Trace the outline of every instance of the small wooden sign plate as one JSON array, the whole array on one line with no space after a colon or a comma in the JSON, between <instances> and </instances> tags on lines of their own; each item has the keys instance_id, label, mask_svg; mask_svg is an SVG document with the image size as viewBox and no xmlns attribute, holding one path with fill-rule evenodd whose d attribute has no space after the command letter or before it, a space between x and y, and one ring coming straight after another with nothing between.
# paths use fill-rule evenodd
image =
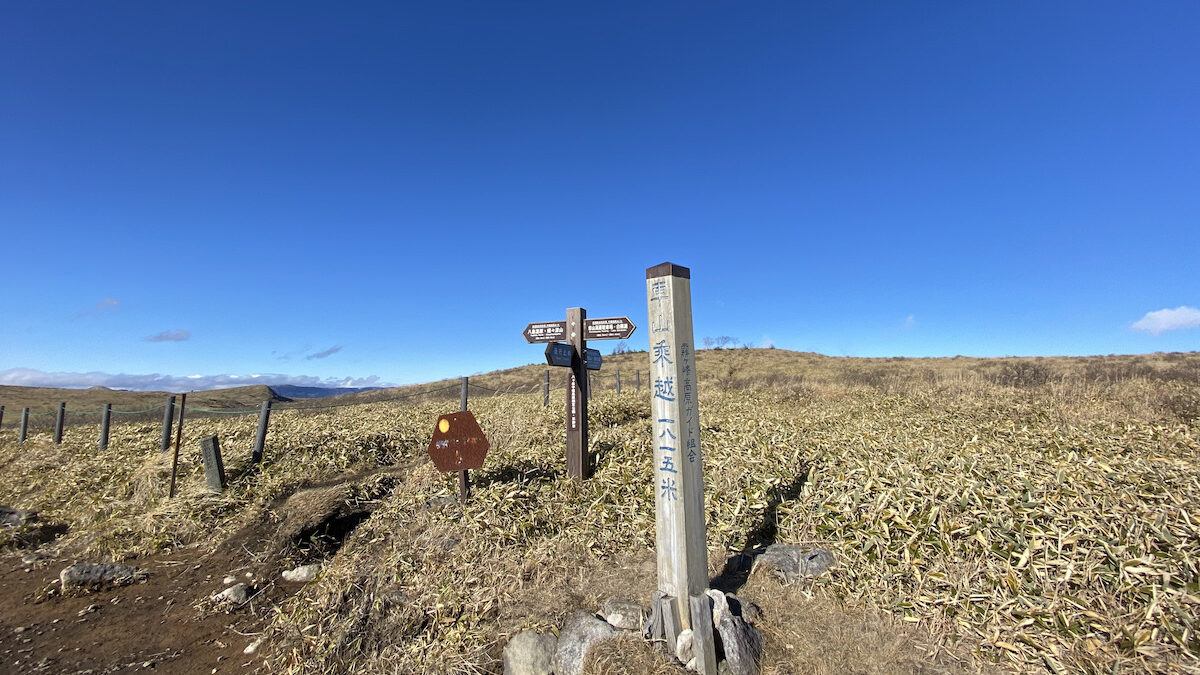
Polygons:
<instances>
[{"instance_id":1,"label":"small wooden sign plate","mask_svg":"<svg viewBox=\"0 0 1200 675\"><path fill-rule=\"evenodd\" d=\"M489 445L488 441L472 413L468 410L439 416L428 450L429 454L437 469L443 472L468 470L482 468Z\"/></svg>"}]
</instances>

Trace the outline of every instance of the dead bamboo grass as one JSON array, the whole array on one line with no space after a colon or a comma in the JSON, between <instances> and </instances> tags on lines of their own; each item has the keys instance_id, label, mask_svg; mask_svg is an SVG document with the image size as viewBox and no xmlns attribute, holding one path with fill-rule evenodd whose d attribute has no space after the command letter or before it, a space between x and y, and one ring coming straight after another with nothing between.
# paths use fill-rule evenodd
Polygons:
<instances>
[{"instance_id":1,"label":"dead bamboo grass","mask_svg":"<svg viewBox=\"0 0 1200 675\"><path fill-rule=\"evenodd\" d=\"M1200 604L1200 419L1163 414L1162 399L1196 397L1195 385L1144 381L1075 385L1059 380L1035 386L1010 386L972 378L875 387L851 383L811 383L774 390L701 391L710 549L713 559L773 541L824 545L839 557L833 573L802 584L798 592L910 625L924 637L899 643L885 638L877 651L912 673L956 666L968 670L1189 672L1200 668L1197 622ZM421 460L433 422L447 404L373 404L321 413L276 412L263 471L238 478L220 498L204 493L196 443L202 435L219 434L231 476L244 468L254 433L252 418L188 421L179 500L165 500L168 463L156 452L155 425L115 426L109 454L96 456L93 427L73 427L60 448L37 436L23 447L0 440L0 503L33 509L73 526L59 546L115 557L132 556L223 535L272 515L272 505L297 489L370 467L417 461L312 583L279 609L273 624L271 668L295 672L485 672L495 670L504 640L525 627L549 629L575 608L597 609L607 596L646 601L654 585L649 407L642 397L600 393L592 404L592 450L600 456L596 478L579 486L563 477L561 397L543 409L540 394L481 398L471 404L494 445L466 508L438 501L455 493L453 484ZM784 626L805 619L804 606L766 603L769 646L788 638ZM803 658L772 648L772 672L803 672Z\"/></svg>"}]
</instances>

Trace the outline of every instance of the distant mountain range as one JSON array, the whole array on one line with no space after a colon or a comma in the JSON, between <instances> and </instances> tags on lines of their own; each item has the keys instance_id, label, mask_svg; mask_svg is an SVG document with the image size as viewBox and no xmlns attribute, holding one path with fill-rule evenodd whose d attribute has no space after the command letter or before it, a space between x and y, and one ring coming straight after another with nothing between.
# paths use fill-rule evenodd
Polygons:
<instances>
[{"instance_id":1,"label":"distant mountain range","mask_svg":"<svg viewBox=\"0 0 1200 675\"><path fill-rule=\"evenodd\" d=\"M316 387L282 384L278 385L270 385L270 389L274 391L278 396L290 399L312 399L325 398L349 394L353 394L382 389L382 387L367 387L361 388L339 387Z\"/></svg>"}]
</instances>

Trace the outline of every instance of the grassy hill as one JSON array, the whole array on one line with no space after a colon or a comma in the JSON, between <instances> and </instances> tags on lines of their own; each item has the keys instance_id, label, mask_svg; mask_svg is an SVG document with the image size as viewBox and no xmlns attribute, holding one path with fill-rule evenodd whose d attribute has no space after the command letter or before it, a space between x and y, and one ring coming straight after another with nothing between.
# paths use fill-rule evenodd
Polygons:
<instances>
[{"instance_id":1,"label":"grassy hill","mask_svg":"<svg viewBox=\"0 0 1200 675\"><path fill-rule=\"evenodd\" d=\"M849 359L774 350L702 350L698 355L710 574L718 578L729 562L773 542L826 547L838 561L829 574L786 587L759 574L744 581L737 593L761 607L765 672L1191 672L1200 666L1200 353L1032 359ZM257 618L221 639L241 660L248 633L268 638L253 661L273 673L498 672L500 651L508 637L525 628L550 630L574 609L594 610L612 596L647 603L655 584L652 444L649 397L628 384L649 365L646 352L607 357L589 412L595 478L580 484L564 476L562 374L556 375L549 407L542 407L542 364L474 375L471 407L492 444L484 468L472 473L472 501L458 505L455 478L436 472L424 452L438 414L457 408L457 380L345 397L340 408L282 409L273 416L264 466L248 467L254 415L191 419L185 429L177 497L167 499L172 457L159 452L155 422L118 424L106 454L95 452L96 424L76 424L57 447L41 432L19 447L9 424L0 432L0 504L38 511L66 533L43 544L20 528L0 530L0 544L23 553L33 545L56 561L92 557L149 566L170 555L168 571L199 565L214 547L225 546L262 580ZM197 447L206 435L219 435L231 484L220 496L206 492ZM279 568L314 559L324 562L316 581L278 591ZM635 640L625 653L608 653L589 672L642 672ZM208 616L213 581L172 605ZM655 673L683 673L669 663L655 662ZM623 393L612 391L616 368L622 369Z\"/></svg>"}]
</instances>

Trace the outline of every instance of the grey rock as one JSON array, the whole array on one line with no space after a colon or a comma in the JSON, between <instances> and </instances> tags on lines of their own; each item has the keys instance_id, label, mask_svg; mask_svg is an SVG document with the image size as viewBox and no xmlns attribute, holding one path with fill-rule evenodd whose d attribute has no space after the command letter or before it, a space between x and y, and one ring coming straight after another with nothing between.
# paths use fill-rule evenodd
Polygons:
<instances>
[{"instance_id":1,"label":"grey rock","mask_svg":"<svg viewBox=\"0 0 1200 675\"><path fill-rule=\"evenodd\" d=\"M425 501L421 508L424 510L435 509L459 503L457 497L451 496L444 496L429 499Z\"/></svg>"},{"instance_id":2,"label":"grey rock","mask_svg":"<svg viewBox=\"0 0 1200 675\"><path fill-rule=\"evenodd\" d=\"M820 575L833 566L835 559L830 552L819 548L807 550L795 545L773 544L755 559L753 572L763 567L786 583L792 583L801 577Z\"/></svg>"},{"instance_id":3,"label":"grey rock","mask_svg":"<svg viewBox=\"0 0 1200 675\"><path fill-rule=\"evenodd\" d=\"M679 662L690 668L694 666L693 660L694 652L694 642L693 631L690 629L683 629L678 636L674 652L675 656Z\"/></svg>"},{"instance_id":4,"label":"grey rock","mask_svg":"<svg viewBox=\"0 0 1200 675\"><path fill-rule=\"evenodd\" d=\"M539 633L532 630L526 630L512 637L503 650L502 662L504 675L552 675L554 671L553 663L558 641L553 635Z\"/></svg>"},{"instance_id":5,"label":"grey rock","mask_svg":"<svg viewBox=\"0 0 1200 675\"><path fill-rule=\"evenodd\" d=\"M236 607L245 604L249 597L249 586L244 583L239 583L225 589L221 592L212 596L211 600L216 604Z\"/></svg>"},{"instance_id":6,"label":"grey rock","mask_svg":"<svg viewBox=\"0 0 1200 675\"><path fill-rule=\"evenodd\" d=\"M145 579L149 574L131 566L108 563L97 563L77 562L60 571L60 578L61 588L64 593L74 590L94 591L110 587L121 586Z\"/></svg>"},{"instance_id":7,"label":"grey rock","mask_svg":"<svg viewBox=\"0 0 1200 675\"><path fill-rule=\"evenodd\" d=\"M5 506L0 506L0 525L11 527L17 527L27 523L36 521L38 516L37 511L24 511L15 509Z\"/></svg>"},{"instance_id":8,"label":"grey rock","mask_svg":"<svg viewBox=\"0 0 1200 675\"><path fill-rule=\"evenodd\" d=\"M251 655L255 653L261 646L264 642L266 638L260 637L251 643L243 650L243 654L247 655Z\"/></svg>"},{"instance_id":9,"label":"grey rock","mask_svg":"<svg viewBox=\"0 0 1200 675\"><path fill-rule=\"evenodd\" d=\"M607 622L615 628L622 630L638 630L642 628L649 614L646 609L637 603L616 599L610 599L605 602L603 614Z\"/></svg>"},{"instance_id":10,"label":"grey rock","mask_svg":"<svg viewBox=\"0 0 1200 675\"><path fill-rule=\"evenodd\" d=\"M590 612L582 610L569 615L559 635L554 661L554 672L558 675L582 675L584 662L592 647L598 643L611 638L615 635L615 629L605 621Z\"/></svg>"},{"instance_id":11,"label":"grey rock","mask_svg":"<svg viewBox=\"0 0 1200 675\"><path fill-rule=\"evenodd\" d=\"M222 583L226 585L231 585L237 583L237 577L233 575L228 575L224 577Z\"/></svg>"},{"instance_id":12,"label":"grey rock","mask_svg":"<svg viewBox=\"0 0 1200 675\"><path fill-rule=\"evenodd\" d=\"M314 563L300 566L291 570L287 570L282 573L282 578L286 581L296 583L306 583L312 580L321 569L321 563Z\"/></svg>"},{"instance_id":13,"label":"grey rock","mask_svg":"<svg viewBox=\"0 0 1200 675\"><path fill-rule=\"evenodd\" d=\"M762 611L760 607L754 603L743 599L731 593L725 595L732 614L742 617L749 624L756 624L762 617Z\"/></svg>"},{"instance_id":14,"label":"grey rock","mask_svg":"<svg viewBox=\"0 0 1200 675\"><path fill-rule=\"evenodd\" d=\"M763 639L761 634L741 617L733 614L724 594L717 590L708 590L708 594L713 600L713 618L725 657L722 672L727 672L731 675L759 675L759 666L763 651Z\"/></svg>"}]
</instances>

